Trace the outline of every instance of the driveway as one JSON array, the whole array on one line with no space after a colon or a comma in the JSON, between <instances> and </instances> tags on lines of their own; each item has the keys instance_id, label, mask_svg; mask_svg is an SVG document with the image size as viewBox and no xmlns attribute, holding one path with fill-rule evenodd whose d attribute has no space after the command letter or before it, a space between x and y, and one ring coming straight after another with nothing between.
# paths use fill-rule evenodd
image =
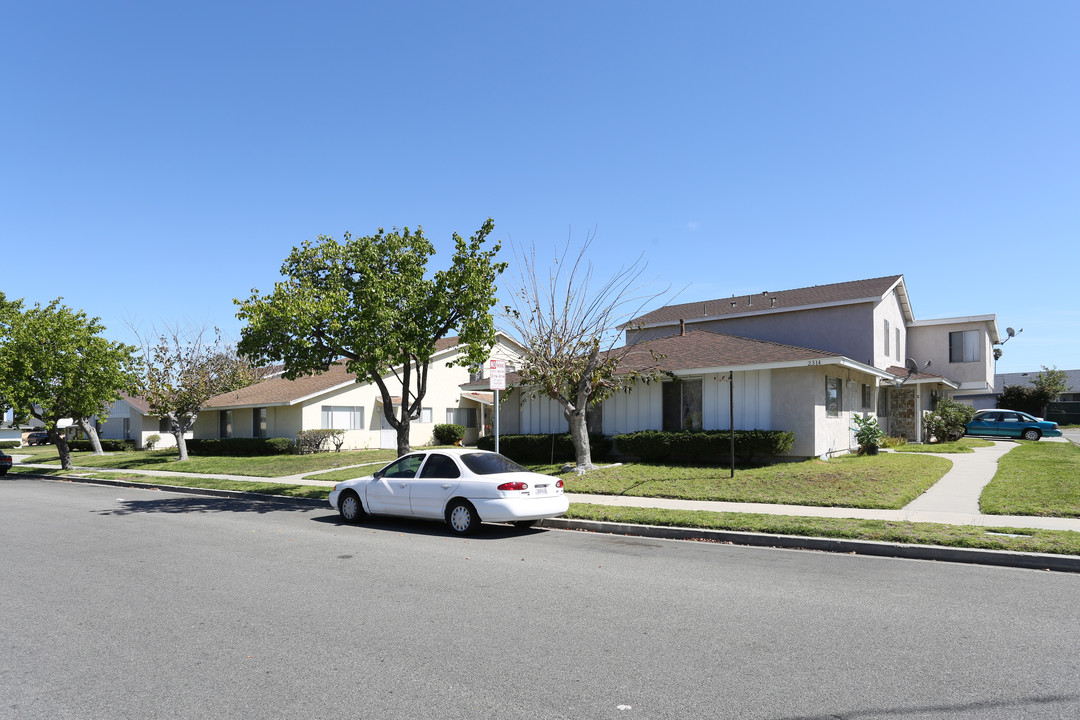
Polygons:
<instances>
[{"instance_id":1,"label":"driveway","mask_svg":"<svg viewBox=\"0 0 1080 720\"><path fill-rule=\"evenodd\" d=\"M1063 437L1075 444L1080 445L1080 428L1067 428L1062 430Z\"/></svg>"}]
</instances>

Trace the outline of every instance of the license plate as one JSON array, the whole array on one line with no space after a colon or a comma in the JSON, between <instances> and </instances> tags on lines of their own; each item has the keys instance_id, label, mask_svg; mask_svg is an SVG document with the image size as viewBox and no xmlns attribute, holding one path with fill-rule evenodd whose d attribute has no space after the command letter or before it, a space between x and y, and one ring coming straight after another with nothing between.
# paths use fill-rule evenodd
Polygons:
<instances>
[{"instance_id":1,"label":"license plate","mask_svg":"<svg viewBox=\"0 0 1080 720\"><path fill-rule=\"evenodd\" d=\"M534 495L544 495L548 494L548 486L535 486L534 489Z\"/></svg>"}]
</instances>

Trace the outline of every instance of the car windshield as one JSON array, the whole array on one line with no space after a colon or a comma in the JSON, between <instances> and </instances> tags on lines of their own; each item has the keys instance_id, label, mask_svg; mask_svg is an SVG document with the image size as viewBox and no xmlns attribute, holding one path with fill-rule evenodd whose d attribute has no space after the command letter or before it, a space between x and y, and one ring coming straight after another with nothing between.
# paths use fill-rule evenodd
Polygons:
<instances>
[{"instance_id":1,"label":"car windshield","mask_svg":"<svg viewBox=\"0 0 1080 720\"><path fill-rule=\"evenodd\" d=\"M493 453L469 453L461 456L461 461L469 470L478 475L484 475L517 472L529 472L525 468L501 454Z\"/></svg>"}]
</instances>

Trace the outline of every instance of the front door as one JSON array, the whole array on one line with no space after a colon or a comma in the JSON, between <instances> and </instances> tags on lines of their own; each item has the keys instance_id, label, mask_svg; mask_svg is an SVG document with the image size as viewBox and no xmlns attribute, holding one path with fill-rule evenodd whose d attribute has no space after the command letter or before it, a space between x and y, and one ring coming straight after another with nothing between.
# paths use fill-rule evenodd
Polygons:
<instances>
[{"instance_id":1,"label":"front door","mask_svg":"<svg viewBox=\"0 0 1080 720\"><path fill-rule=\"evenodd\" d=\"M397 432L390 424L384 413L380 413L381 424L380 429L380 449L395 449L397 446Z\"/></svg>"}]
</instances>

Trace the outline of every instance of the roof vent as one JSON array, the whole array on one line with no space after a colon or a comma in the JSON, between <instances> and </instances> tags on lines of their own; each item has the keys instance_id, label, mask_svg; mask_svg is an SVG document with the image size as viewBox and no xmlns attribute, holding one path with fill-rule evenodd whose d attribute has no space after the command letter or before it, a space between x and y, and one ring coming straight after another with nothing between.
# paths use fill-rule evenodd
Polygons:
<instances>
[{"instance_id":1,"label":"roof vent","mask_svg":"<svg viewBox=\"0 0 1080 720\"><path fill-rule=\"evenodd\" d=\"M771 299L770 297L770 307L775 307L776 303L776 297L772 297Z\"/></svg>"}]
</instances>

